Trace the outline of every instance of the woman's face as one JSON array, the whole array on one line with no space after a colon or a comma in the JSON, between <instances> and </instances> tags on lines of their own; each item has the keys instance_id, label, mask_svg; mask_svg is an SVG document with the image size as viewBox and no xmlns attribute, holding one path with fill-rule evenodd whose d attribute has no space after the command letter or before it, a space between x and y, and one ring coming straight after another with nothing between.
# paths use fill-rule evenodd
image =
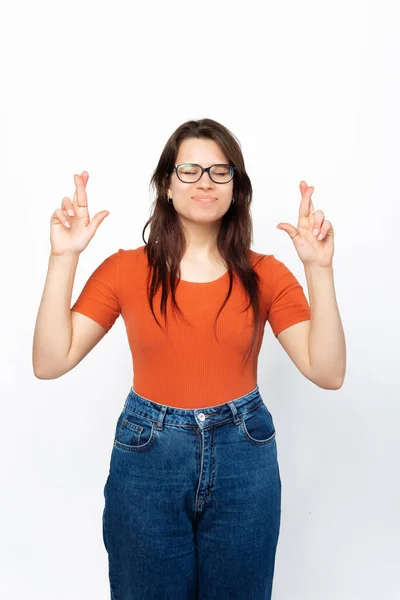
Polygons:
<instances>
[{"instance_id":1,"label":"woman's face","mask_svg":"<svg viewBox=\"0 0 400 600\"><path fill-rule=\"evenodd\" d=\"M172 199L175 210L179 213L180 217L189 221L211 223L220 220L230 207L233 193L233 179L227 183L215 183L209 176L209 172L204 172L200 180L194 183L182 183L174 171L171 175L168 190L168 197ZM188 138L181 143L175 164L190 163L195 163L204 167L208 167L214 164L230 164L217 143L209 139ZM195 200L201 196L211 196L215 201L204 203Z\"/></svg>"}]
</instances>

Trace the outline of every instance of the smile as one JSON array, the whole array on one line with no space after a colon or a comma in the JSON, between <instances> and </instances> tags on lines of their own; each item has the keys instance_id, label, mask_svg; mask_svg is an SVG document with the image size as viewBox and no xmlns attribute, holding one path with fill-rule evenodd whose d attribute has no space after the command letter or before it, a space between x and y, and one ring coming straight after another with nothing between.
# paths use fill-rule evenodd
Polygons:
<instances>
[{"instance_id":1,"label":"smile","mask_svg":"<svg viewBox=\"0 0 400 600\"><path fill-rule=\"evenodd\" d=\"M210 204L216 201L216 199L214 198L207 198L193 197L194 200L200 203L205 204Z\"/></svg>"}]
</instances>

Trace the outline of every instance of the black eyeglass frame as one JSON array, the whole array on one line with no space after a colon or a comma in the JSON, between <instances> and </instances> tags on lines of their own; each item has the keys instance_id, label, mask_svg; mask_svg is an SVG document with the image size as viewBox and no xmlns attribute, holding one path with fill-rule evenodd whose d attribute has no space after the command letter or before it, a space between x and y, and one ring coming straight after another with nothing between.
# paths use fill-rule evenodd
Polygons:
<instances>
[{"instance_id":1,"label":"black eyeglass frame","mask_svg":"<svg viewBox=\"0 0 400 600\"><path fill-rule=\"evenodd\" d=\"M231 165L220 163L212 165L209 167L205 168L198 164L194 163L181 163L179 164L174 166L174 167L170 174L175 171L176 175L177 175L178 179L184 183L195 183L199 181L205 172L208 172L210 179L215 183L220 185L229 183L233 178L235 174L236 168ZM179 177L178 172L178 167L182 166L187 165L200 167L201 171L201 174L197 180L190 182L184 181ZM212 168L216 166L222 166L227 167L231 170L232 176L228 181L224 182L218 182L213 179L210 172L211 167Z\"/></svg>"}]
</instances>

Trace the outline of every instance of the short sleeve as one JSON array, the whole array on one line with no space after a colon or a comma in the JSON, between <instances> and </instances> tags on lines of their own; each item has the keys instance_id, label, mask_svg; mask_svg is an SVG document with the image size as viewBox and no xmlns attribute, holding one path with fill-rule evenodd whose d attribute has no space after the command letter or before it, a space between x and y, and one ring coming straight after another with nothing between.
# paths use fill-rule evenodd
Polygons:
<instances>
[{"instance_id":1,"label":"short sleeve","mask_svg":"<svg viewBox=\"0 0 400 600\"><path fill-rule=\"evenodd\" d=\"M267 317L275 337L285 329L297 323L311 319L311 312L309 303L304 293L303 288L292 272L280 261L271 254L272 266L272 281L271 300L268 317Z\"/></svg>"},{"instance_id":2,"label":"short sleeve","mask_svg":"<svg viewBox=\"0 0 400 600\"><path fill-rule=\"evenodd\" d=\"M85 315L97 322L108 332L111 328L120 314L121 310L119 296L119 287L120 249L103 261L90 276L77 299L71 308L71 311L75 311Z\"/></svg>"}]
</instances>

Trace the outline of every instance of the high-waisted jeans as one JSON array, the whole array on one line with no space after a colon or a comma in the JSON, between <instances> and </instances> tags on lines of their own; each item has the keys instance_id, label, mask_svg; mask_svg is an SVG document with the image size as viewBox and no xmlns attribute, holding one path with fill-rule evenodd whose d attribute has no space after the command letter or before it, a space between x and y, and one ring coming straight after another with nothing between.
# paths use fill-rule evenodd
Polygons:
<instances>
[{"instance_id":1,"label":"high-waisted jeans","mask_svg":"<svg viewBox=\"0 0 400 600\"><path fill-rule=\"evenodd\" d=\"M108 557L111 600L271 600L276 549L279 535L281 507L281 484L273 419L262 398L257 385L250 393L222 404L196 409L182 409L160 404L139 395L131 387L116 426L109 473L104 489L103 537Z\"/></svg>"}]
</instances>

